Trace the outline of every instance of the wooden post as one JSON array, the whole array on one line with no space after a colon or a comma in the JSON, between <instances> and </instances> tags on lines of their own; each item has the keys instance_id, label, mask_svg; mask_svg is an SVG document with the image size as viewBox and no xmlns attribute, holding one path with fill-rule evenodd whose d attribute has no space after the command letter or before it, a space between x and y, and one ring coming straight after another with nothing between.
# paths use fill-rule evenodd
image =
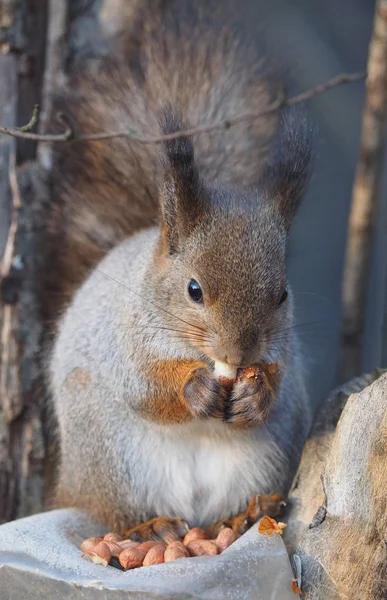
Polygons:
<instances>
[{"instance_id":1,"label":"wooden post","mask_svg":"<svg viewBox=\"0 0 387 600\"><path fill-rule=\"evenodd\" d=\"M353 188L352 205L350 214L342 296L343 304L343 329L342 380L345 381L361 373L362 367L363 340L366 297L369 277L370 257L373 240L374 225L382 167L383 153L385 145L385 129L387 113L387 0L378 0L376 4L374 27L369 50L366 103L363 115L360 154Z\"/></svg>"}]
</instances>

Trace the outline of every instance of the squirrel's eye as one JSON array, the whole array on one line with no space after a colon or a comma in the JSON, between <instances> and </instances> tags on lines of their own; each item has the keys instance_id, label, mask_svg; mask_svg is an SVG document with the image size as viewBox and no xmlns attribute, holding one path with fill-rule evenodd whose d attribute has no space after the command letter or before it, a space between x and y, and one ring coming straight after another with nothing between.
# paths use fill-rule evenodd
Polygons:
<instances>
[{"instance_id":1,"label":"squirrel's eye","mask_svg":"<svg viewBox=\"0 0 387 600\"><path fill-rule=\"evenodd\" d=\"M281 304L286 301L286 300L288 296L288 291L287 287L285 287L282 294L280 301L279 305L280 304Z\"/></svg>"},{"instance_id":2,"label":"squirrel's eye","mask_svg":"<svg viewBox=\"0 0 387 600\"><path fill-rule=\"evenodd\" d=\"M194 302L199 304L203 303L203 294L201 288L199 284L196 280L192 279L191 279L188 286L188 292L190 297Z\"/></svg>"}]
</instances>

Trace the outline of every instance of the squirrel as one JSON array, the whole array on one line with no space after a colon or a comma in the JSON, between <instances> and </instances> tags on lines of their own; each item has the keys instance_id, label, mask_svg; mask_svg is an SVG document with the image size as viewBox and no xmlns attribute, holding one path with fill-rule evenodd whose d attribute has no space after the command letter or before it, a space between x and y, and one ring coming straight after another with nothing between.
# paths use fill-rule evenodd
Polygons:
<instances>
[{"instance_id":1,"label":"squirrel","mask_svg":"<svg viewBox=\"0 0 387 600\"><path fill-rule=\"evenodd\" d=\"M115 528L141 532L142 539L167 530L180 531L185 525L206 527L242 513L253 494L286 493L311 423L299 342L293 330L293 296L286 277L287 235L308 184L314 133L303 108L295 105L199 135L172 138L162 143L143 143L123 136L100 141L59 144L54 149L51 188L51 259L57 267L46 280L56 324L47 373L58 427L60 457L55 506L76 506ZM280 86L273 69L263 61L254 41L250 42L214 3L183 0L145 0L139 3L123 33L110 43L109 51L81 56L70 67L68 78L53 105L66 115L76 133L134 130L141 136L161 136L229 119L243 113L263 111L276 99ZM236 381L230 394L212 373L215 360L240 369L262 362L278 362L280 379L274 400L262 399L262 380Z\"/></svg>"}]
</instances>

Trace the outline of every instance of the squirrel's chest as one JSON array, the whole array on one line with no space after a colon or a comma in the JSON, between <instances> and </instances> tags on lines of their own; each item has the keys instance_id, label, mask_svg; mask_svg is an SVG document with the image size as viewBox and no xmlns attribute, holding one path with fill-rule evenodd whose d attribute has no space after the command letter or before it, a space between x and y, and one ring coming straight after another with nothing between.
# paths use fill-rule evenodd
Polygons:
<instances>
[{"instance_id":1,"label":"squirrel's chest","mask_svg":"<svg viewBox=\"0 0 387 600\"><path fill-rule=\"evenodd\" d=\"M206 430L201 424L199 429L187 428L175 435L162 435L153 437L152 446L149 450L143 470L144 477L140 495L150 509L158 515L184 517L192 526L209 524L242 511L251 495L261 491L262 484L266 477L260 466L259 454L265 449L256 438L234 438L222 431L223 424L218 428L211 427Z\"/></svg>"}]
</instances>

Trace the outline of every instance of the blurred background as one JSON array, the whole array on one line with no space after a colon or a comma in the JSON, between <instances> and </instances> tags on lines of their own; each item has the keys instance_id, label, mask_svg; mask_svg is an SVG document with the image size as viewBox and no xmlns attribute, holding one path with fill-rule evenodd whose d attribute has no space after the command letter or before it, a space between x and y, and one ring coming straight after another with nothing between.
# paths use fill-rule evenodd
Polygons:
<instances>
[{"instance_id":1,"label":"blurred background","mask_svg":"<svg viewBox=\"0 0 387 600\"><path fill-rule=\"evenodd\" d=\"M364 83L357 83L338 87L308 102L309 111L317 127L317 152L313 177L310 188L292 232L289 260L290 276L296 293L298 332L304 343L306 364L309 374L309 388L316 404L340 381L339 364L341 317L341 289L348 218L354 174L359 152L361 117L364 101ZM296 93L311 88L338 73L365 71L374 12L374 2L367 0L312 0L286 0L252 1L242 1L248 25L263 31L269 45L285 61L291 71ZM369 280L365 334L364 371L387 364L387 356L382 357L382 330L385 311L384 300L387 249L386 245L387 205L385 201L380 203L380 211L377 218L377 232ZM380 196L385 198L386 188L385 184Z\"/></svg>"}]
</instances>

